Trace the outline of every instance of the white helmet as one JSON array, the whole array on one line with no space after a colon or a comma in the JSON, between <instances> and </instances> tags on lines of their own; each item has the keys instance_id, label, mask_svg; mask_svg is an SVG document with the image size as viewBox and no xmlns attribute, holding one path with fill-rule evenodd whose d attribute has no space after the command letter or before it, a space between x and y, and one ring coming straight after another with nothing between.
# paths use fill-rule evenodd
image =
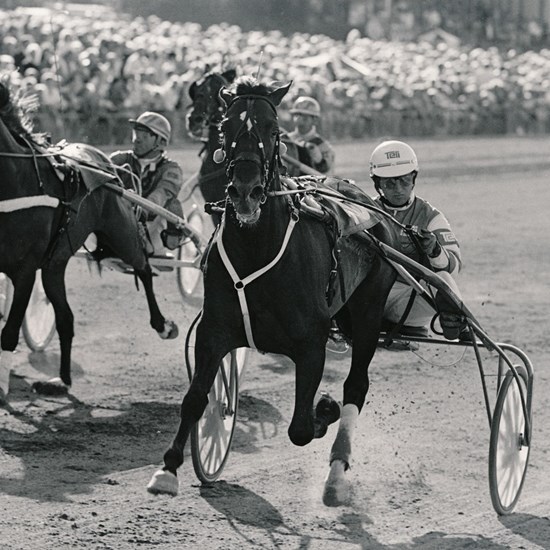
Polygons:
<instances>
[{"instance_id":1,"label":"white helmet","mask_svg":"<svg viewBox=\"0 0 550 550\"><path fill-rule=\"evenodd\" d=\"M387 177L396 177L405 175L418 170L418 161L414 150L407 144L400 141L392 140L383 142L376 147L372 153L370 160L370 176Z\"/></svg>"}]
</instances>

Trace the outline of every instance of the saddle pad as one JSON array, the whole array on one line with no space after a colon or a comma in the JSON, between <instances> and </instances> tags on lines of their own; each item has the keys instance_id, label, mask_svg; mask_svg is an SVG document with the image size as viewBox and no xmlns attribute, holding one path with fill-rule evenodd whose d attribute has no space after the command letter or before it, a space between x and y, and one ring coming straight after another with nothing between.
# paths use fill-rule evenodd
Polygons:
<instances>
[{"instance_id":1,"label":"saddle pad","mask_svg":"<svg viewBox=\"0 0 550 550\"><path fill-rule=\"evenodd\" d=\"M65 145L57 154L66 164L77 170L81 175L86 188L91 191L107 182L111 182L117 178L114 166L107 155L95 147L86 144L78 143L74 143Z\"/></svg>"},{"instance_id":2,"label":"saddle pad","mask_svg":"<svg viewBox=\"0 0 550 550\"><path fill-rule=\"evenodd\" d=\"M373 227L382 220L382 215L368 209L369 205L375 207L374 201L355 184L351 181L328 176L303 176L294 179L296 188L303 188L307 191L316 190L322 191L313 195L307 195L308 199L315 201L317 207L330 215L337 223L338 237L345 237ZM283 182L292 188L293 184L287 181L291 178L285 178ZM322 194L323 189L329 192L331 196ZM357 202L348 202L346 198L352 199ZM365 207L355 203L360 201Z\"/></svg>"}]
</instances>

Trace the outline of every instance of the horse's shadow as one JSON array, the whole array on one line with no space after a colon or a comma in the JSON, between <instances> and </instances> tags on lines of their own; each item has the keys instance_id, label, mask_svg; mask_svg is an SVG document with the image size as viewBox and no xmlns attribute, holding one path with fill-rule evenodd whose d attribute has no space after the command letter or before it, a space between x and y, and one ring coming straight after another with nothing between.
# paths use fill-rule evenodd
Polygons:
<instances>
[{"instance_id":1,"label":"horse's shadow","mask_svg":"<svg viewBox=\"0 0 550 550\"><path fill-rule=\"evenodd\" d=\"M338 511L337 525L331 528L331 532L320 536L311 535L311 529L304 532L299 528L292 525L295 520L287 521L275 506L266 499L240 485L219 481L210 485L202 485L199 490L201 496L211 507L224 516L229 524L242 538L244 543L255 545L240 526L247 526L264 531L276 546L280 546L282 537L290 537L298 540L292 545L301 549L317 548L320 543L332 544L335 549L340 545L353 544L364 550L409 550L415 548L426 550L457 550L465 548L473 548L485 550L506 550L507 546L500 545L480 535L466 535L455 536L440 532L429 532L406 543L388 544L381 543L367 531L372 522L368 516L346 507Z\"/></svg>"},{"instance_id":2,"label":"horse's shadow","mask_svg":"<svg viewBox=\"0 0 550 550\"><path fill-rule=\"evenodd\" d=\"M250 454L258 451L257 443L263 441L273 439L279 435L279 424L284 420L279 410L270 403L243 390L239 397L238 421L235 428L234 444L232 448L236 452Z\"/></svg>"},{"instance_id":3,"label":"horse's shadow","mask_svg":"<svg viewBox=\"0 0 550 550\"><path fill-rule=\"evenodd\" d=\"M179 405L151 402L142 403L138 402L108 406L92 406L81 401L73 395L45 397L35 394L26 378L12 376L13 381L10 402L4 408L11 417L6 422L0 421L0 442L8 463L13 465L8 474L0 474L0 493L46 501L69 502L75 494L86 494L92 491L94 485L114 482L109 476L132 469L155 463L158 459L158 449L167 446L171 437L172 426L177 424L179 417ZM159 443L152 446L151 440Z\"/></svg>"}]
</instances>

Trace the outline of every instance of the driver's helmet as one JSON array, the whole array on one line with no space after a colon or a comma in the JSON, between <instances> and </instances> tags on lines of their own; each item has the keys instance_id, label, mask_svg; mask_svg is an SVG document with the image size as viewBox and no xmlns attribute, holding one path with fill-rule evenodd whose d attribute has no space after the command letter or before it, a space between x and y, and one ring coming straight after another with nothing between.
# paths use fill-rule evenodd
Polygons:
<instances>
[{"instance_id":1,"label":"driver's helmet","mask_svg":"<svg viewBox=\"0 0 550 550\"><path fill-rule=\"evenodd\" d=\"M372 153L370 160L370 177L397 177L406 175L414 171L418 171L418 162L417 157L413 149L407 144L403 142L395 140L390 140L382 143L377 146Z\"/></svg>"},{"instance_id":2,"label":"driver's helmet","mask_svg":"<svg viewBox=\"0 0 550 550\"><path fill-rule=\"evenodd\" d=\"M155 134L165 139L167 143L170 141L171 133L171 125L167 118L157 112L146 111L140 115L137 119L129 119L129 122L135 127L143 126Z\"/></svg>"},{"instance_id":3,"label":"driver's helmet","mask_svg":"<svg viewBox=\"0 0 550 550\"><path fill-rule=\"evenodd\" d=\"M320 103L315 99L311 97L307 96L299 96L295 101L290 111L291 114L301 114L308 115L316 117L320 117L321 113Z\"/></svg>"}]
</instances>

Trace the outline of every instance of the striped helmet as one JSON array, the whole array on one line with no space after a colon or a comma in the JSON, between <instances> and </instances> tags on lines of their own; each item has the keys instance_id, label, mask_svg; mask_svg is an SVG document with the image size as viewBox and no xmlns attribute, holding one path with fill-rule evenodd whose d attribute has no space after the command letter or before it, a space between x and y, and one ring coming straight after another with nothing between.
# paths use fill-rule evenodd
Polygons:
<instances>
[{"instance_id":1,"label":"striped helmet","mask_svg":"<svg viewBox=\"0 0 550 550\"><path fill-rule=\"evenodd\" d=\"M387 177L396 177L405 175L418 170L418 162L417 157L413 149L407 144L400 141L393 140L383 142L376 147L372 153L370 160L370 176Z\"/></svg>"}]
</instances>

